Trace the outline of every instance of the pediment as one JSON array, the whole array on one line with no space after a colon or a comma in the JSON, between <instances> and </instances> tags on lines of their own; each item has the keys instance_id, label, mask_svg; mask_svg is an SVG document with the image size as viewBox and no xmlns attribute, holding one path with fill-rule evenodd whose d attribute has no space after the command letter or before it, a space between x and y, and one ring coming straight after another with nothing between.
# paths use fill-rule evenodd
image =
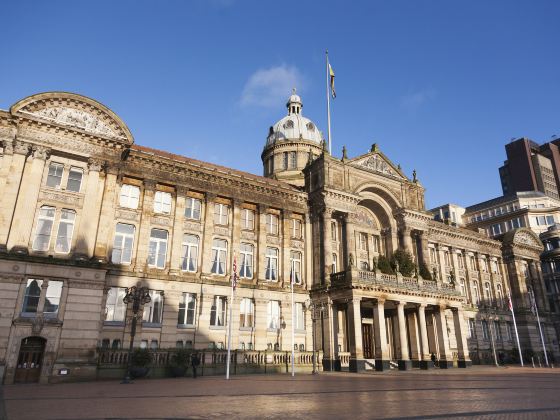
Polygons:
<instances>
[{"instance_id":1,"label":"pediment","mask_svg":"<svg viewBox=\"0 0 560 420\"><path fill-rule=\"evenodd\" d=\"M514 239L513 243L530 246L538 248L542 248L543 246L540 240L536 236L533 232L530 232L523 230L515 233Z\"/></svg>"},{"instance_id":2,"label":"pediment","mask_svg":"<svg viewBox=\"0 0 560 420\"><path fill-rule=\"evenodd\" d=\"M407 179L399 168L394 165L382 152L372 152L354 159L348 162L353 166L366 170L370 172L378 173L401 179Z\"/></svg>"},{"instance_id":3,"label":"pediment","mask_svg":"<svg viewBox=\"0 0 560 420\"><path fill-rule=\"evenodd\" d=\"M133 138L128 128L121 119L108 108L96 101L80 95L61 92L53 92L30 96L20 101L10 108L10 112L15 115L31 116L47 123L80 130L92 135L105 137L126 142L130 144L133 143Z\"/></svg>"}]
</instances>

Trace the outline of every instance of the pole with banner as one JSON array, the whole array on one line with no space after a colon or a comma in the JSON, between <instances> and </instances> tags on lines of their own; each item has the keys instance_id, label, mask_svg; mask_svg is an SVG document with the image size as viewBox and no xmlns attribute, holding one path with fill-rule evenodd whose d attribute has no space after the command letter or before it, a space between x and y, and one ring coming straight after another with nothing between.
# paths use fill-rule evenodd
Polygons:
<instances>
[{"instance_id":1,"label":"pole with banner","mask_svg":"<svg viewBox=\"0 0 560 420\"><path fill-rule=\"evenodd\" d=\"M293 262L290 272L291 294L292 319L291 322L291 348L292 346L291 355L292 355L291 362L291 376L294 377L295 375L294 365L295 353L294 347L295 345L295 315L294 292L294 281L295 277L293 271L294 271Z\"/></svg>"},{"instance_id":2,"label":"pole with banner","mask_svg":"<svg viewBox=\"0 0 560 420\"><path fill-rule=\"evenodd\" d=\"M333 99L336 98L336 94L334 84L334 79L335 75L333 70L329 62L328 55L328 49L326 52L326 87L327 109L327 123L328 145L328 150L332 155L331 130L330 102L331 94Z\"/></svg>"},{"instance_id":3,"label":"pole with banner","mask_svg":"<svg viewBox=\"0 0 560 420\"><path fill-rule=\"evenodd\" d=\"M529 294L531 302L531 309L534 315L536 316L540 335L542 345L544 353L546 365L549 366L548 358L547 355L547 351L545 345L543 334L541 326L540 319L533 290L532 288L529 288Z\"/></svg>"},{"instance_id":4,"label":"pole with banner","mask_svg":"<svg viewBox=\"0 0 560 420\"><path fill-rule=\"evenodd\" d=\"M510 293L508 291L508 305L509 309L511 312L514 325L514 327L518 349L520 360L521 366L523 367L524 365L521 348L520 349L520 344L518 332L517 327L516 320L513 307Z\"/></svg>"},{"instance_id":5,"label":"pole with banner","mask_svg":"<svg viewBox=\"0 0 560 420\"><path fill-rule=\"evenodd\" d=\"M237 267L236 256L234 256L233 264L233 268L231 278L231 300L229 305L228 328L228 346L227 351L226 374L226 379L229 380L230 374L231 350L232 321L232 309L234 301L234 296L235 290L237 283Z\"/></svg>"}]
</instances>

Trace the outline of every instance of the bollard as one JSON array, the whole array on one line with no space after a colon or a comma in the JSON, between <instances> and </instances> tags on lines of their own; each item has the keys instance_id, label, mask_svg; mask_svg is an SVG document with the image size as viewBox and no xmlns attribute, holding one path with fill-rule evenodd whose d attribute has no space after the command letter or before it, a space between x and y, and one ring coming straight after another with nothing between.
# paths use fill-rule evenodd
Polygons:
<instances>
[{"instance_id":1,"label":"bollard","mask_svg":"<svg viewBox=\"0 0 560 420\"><path fill-rule=\"evenodd\" d=\"M534 357L531 357L532 367L535 368Z\"/></svg>"},{"instance_id":2,"label":"bollard","mask_svg":"<svg viewBox=\"0 0 560 420\"><path fill-rule=\"evenodd\" d=\"M539 368L541 368L542 367L541 362L540 356L537 356Z\"/></svg>"}]
</instances>

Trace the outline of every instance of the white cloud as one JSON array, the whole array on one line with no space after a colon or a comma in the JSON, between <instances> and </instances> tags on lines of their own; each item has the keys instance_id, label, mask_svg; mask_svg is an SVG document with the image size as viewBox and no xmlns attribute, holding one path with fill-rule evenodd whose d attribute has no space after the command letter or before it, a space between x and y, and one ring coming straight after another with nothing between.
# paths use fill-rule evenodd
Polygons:
<instances>
[{"instance_id":1,"label":"white cloud","mask_svg":"<svg viewBox=\"0 0 560 420\"><path fill-rule=\"evenodd\" d=\"M427 102L433 99L436 95L436 91L433 89L425 89L403 96L401 99L401 104L404 108L411 109L416 109L418 108Z\"/></svg>"},{"instance_id":2,"label":"white cloud","mask_svg":"<svg viewBox=\"0 0 560 420\"><path fill-rule=\"evenodd\" d=\"M284 65L258 70L250 76L243 89L240 100L242 106L276 107L288 98L293 87L301 90L303 83L303 79L297 67Z\"/></svg>"}]
</instances>

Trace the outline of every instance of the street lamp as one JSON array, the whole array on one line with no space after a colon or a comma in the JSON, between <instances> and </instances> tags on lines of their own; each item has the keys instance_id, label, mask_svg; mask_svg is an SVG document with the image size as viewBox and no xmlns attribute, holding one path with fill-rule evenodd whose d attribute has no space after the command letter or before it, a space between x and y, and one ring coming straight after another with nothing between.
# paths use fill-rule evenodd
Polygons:
<instances>
[{"instance_id":1,"label":"street lamp","mask_svg":"<svg viewBox=\"0 0 560 420\"><path fill-rule=\"evenodd\" d=\"M318 374L316 363L316 346L315 327L315 323L318 318L317 313L317 309L321 314L325 308L323 303L318 304L314 303L311 299L307 299L305 303L307 308L311 311L312 325L312 347L313 353L312 360L313 366L312 370L312 374Z\"/></svg>"},{"instance_id":2,"label":"street lamp","mask_svg":"<svg viewBox=\"0 0 560 420\"><path fill-rule=\"evenodd\" d=\"M133 312L130 336L130 343L128 352L126 372L122 384L130 384L130 374L132 354L138 314L140 306L150 302L151 298L149 292L149 288L133 286L126 289L126 294L122 301L127 305L132 302L132 314Z\"/></svg>"}]
</instances>

